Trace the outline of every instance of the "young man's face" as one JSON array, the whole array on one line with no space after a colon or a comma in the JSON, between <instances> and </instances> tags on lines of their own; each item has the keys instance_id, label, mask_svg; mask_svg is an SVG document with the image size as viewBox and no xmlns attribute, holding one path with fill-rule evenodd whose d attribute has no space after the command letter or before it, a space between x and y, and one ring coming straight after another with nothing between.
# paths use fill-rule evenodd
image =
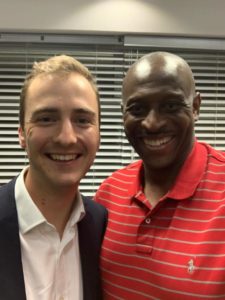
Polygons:
<instances>
[{"instance_id":1,"label":"young man's face","mask_svg":"<svg viewBox=\"0 0 225 300\"><path fill-rule=\"evenodd\" d=\"M100 137L99 132L99 117L98 104L95 92L89 82L82 76L76 73L72 73L68 76L61 77L56 75L40 76L32 81L28 91L25 103L25 122L24 131L19 127L19 137L21 146L26 149L29 158L30 164L29 170L27 176L31 180L47 185L58 187L67 186L76 186L92 164L99 146Z\"/></svg>"},{"instance_id":2,"label":"young man's face","mask_svg":"<svg viewBox=\"0 0 225 300\"><path fill-rule=\"evenodd\" d=\"M146 66L143 66L143 70L137 68L129 74L124 86L124 126L127 137L131 144L139 155L143 160L145 165L148 169L163 169L182 164L190 151L192 147L194 139L194 122L198 116L200 101L199 96L195 97L191 91L191 82L189 77L179 69L174 68L176 61L169 70L166 64L149 66L146 60Z\"/></svg>"}]
</instances>

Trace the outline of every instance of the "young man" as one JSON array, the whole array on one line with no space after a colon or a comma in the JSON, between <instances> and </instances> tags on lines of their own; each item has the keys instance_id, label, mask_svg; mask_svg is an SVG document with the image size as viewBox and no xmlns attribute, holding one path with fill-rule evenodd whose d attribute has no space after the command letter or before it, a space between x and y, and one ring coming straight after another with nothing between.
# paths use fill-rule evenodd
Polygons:
<instances>
[{"instance_id":1,"label":"young man","mask_svg":"<svg viewBox=\"0 0 225 300\"><path fill-rule=\"evenodd\" d=\"M101 260L101 267L103 275L105 300L114 299L144 300L149 299L161 299L165 300L176 299L188 300L193 299L225 299L225 156L208 145L197 141L194 135L194 124L198 119L201 98L195 91L195 84L191 69L183 59L170 53L157 52L142 57L128 70L123 83L123 114L126 137L142 159L114 173L103 182L96 195L96 200L106 206L109 212L108 228L104 239Z\"/></svg>"},{"instance_id":2,"label":"young man","mask_svg":"<svg viewBox=\"0 0 225 300\"><path fill-rule=\"evenodd\" d=\"M79 183L93 162L100 141L99 128L99 121L100 108L97 88L91 75L86 67L71 57L61 55L53 57L45 61L34 64L33 69L26 79L21 93L20 104L20 116L19 139L21 147L26 150L29 160L29 166L24 169L18 177L0 189L0 298L6 300L58 300L62 299L67 300L101 300L101 288L99 274L99 255L106 224L107 215L106 211L102 206L83 196L79 192Z\"/></svg>"}]
</instances>

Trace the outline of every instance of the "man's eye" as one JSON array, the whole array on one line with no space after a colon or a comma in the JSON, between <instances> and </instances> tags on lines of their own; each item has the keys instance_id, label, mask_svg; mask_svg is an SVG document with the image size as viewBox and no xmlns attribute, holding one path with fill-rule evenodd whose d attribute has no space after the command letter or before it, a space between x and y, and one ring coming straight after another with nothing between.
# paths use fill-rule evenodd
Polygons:
<instances>
[{"instance_id":1,"label":"man's eye","mask_svg":"<svg viewBox=\"0 0 225 300\"><path fill-rule=\"evenodd\" d=\"M74 121L78 126L88 126L92 123L93 123L91 119L90 118L85 116L86 117L76 117Z\"/></svg>"},{"instance_id":2,"label":"man's eye","mask_svg":"<svg viewBox=\"0 0 225 300\"><path fill-rule=\"evenodd\" d=\"M41 117L37 117L37 120L36 118L35 123L37 123L41 125L48 125L56 122L56 118L52 116L39 116Z\"/></svg>"},{"instance_id":3,"label":"man's eye","mask_svg":"<svg viewBox=\"0 0 225 300\"><path fill-rule=\"evenodd\" d=\"M127 112L135 116L143 116L141 115L145 114L146 110L144 106L139 104L133 104L131 105L126 108L126 112Z\"/></svg>"},{"instance_id":4,"label":"man's eye","mask_svg":"<svg viewBox=\"0 0 225 300\"><path fill-rule=\"evenodd\" d=\"M176 103L170 102L172 103L166 103L164 106L164 108L166 111L173 112L177 111L182 108L182 107L181 103Z\"/></svg>"},{"instance_id":5,"label":"man's eye","mask_svg":"<svg viewBox=\"0 0 225 300\"><path fill-rule=\"evenodd\" d=\"M78 118L77 122L78 120L78 123L85 124L89 123L89 120L86 118Z\"/></svg>"}]
</instances>

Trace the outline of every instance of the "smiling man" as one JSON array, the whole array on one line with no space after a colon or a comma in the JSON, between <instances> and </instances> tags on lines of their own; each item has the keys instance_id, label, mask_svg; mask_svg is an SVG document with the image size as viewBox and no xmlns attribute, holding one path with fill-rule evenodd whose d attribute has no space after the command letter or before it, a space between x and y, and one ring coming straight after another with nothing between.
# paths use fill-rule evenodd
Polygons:
<instances>
[{"instance_id":1,"label":"smiling man","mask_svg":"<svg viewBox=\"0 0 225 300\"><path fill-rule=\"evenodd\" d=\"M79 193L79 183L93 163L100 142L99 125L100 107L98 93L93 77L86 67L71 57L61 55L53 57L40 63L35 63L31 72L26 79L21 93L20 104L20 116L19 139L21 147L26 150L29 160L29 166L25 168L18 177L0 189L0 297L5 300L25 299L30 300L97 300L101 299L101 287L99 273L99 254L106 225L107 215L105 208Z\"/></svg>"},{"instance_id":2,"label":"smiling man","mask_svg":"<svg viewBox=\"0 0 225 300\"><path fill-rule=\"evenodd\" d=\"M114 173L102 183L95 197L96 201L106 206L109 213L109 221L102 248L101 261L105 300L118 299L134 300L159 299L165 300L176 299L188 300L205 299L225 299L225 225L225 155L206 144L198 142L194 134L194 124L198 119L201 100L200 94L195 92L195 83L190 67L183 59L173 54L162 52L155 52L143 57L130 67L123 81L123 116L125 132L129 141L142 159Z\"/></svg>"}]
</instances>

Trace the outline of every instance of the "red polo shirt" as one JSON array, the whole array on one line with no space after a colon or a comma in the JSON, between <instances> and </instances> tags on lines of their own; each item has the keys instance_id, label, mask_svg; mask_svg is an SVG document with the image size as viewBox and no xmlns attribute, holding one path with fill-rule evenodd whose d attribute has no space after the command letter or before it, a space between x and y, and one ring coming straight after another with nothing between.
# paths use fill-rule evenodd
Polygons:
<instances>
[{"instance_id":1,"label":"red polo shirt","mask_svg":"<svg viewBox=\"0 0 225 300\"><path fill-rule=\"evenodd\" d=\"M95 199L106 207L109 212L108 226L103 244L101 259L101 266L105 300L114 299L136 300L155 299L163 299L167 300L176 299L225 299L225 155L206 144L196 142L192 151L183 166L173 187L160 201L157 206L153 209L143 193L140 178L143 166L141 161L133 163L121 170L115 172L103 182L96 194Z\"/></svg>"}]
</instances>

